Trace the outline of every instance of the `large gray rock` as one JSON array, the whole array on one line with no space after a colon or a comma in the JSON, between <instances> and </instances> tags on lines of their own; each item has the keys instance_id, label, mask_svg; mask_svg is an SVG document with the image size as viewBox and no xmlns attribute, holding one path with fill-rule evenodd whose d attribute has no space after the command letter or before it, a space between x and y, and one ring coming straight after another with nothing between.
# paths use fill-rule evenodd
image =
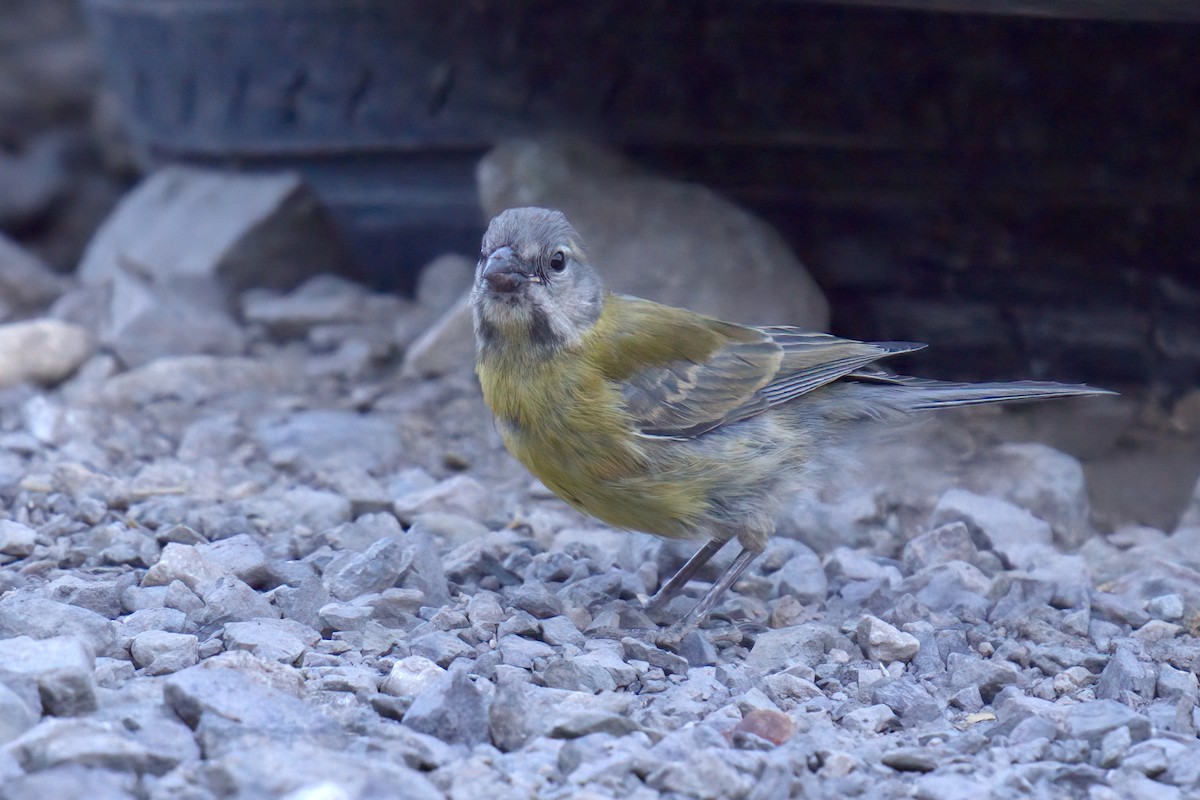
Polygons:
<instances>
[{"instance_id":1,"label":"large gray rock","mask_svg":"<svg viewBox=\"0 0 1200 800\"><path fill-rule=\"evenodd\" d=\"M119 272L112 280L108 313L100 320L100 340L128 368L139 367L164 357L205 354L223 356L241 354L246 348L246 334L231 315L223 288L204 278L180 278L163 285L156 285L137 275Z\"/></svg>"},{"instance_id":2,"label":"large gray rock","mask_svg":"<svg viewBox=\"0 0 1200 800\"><path fill-rule=\"evenodd\" d=\"M198 640L195 635L157 630L148 630L135 635L131 641L130 650L134 663L148 675L160 675L171 674L195 665L198 660Z\"/></svg>"},{"instance_id":3,"label":"large gray rock","mask_svg":"<svg viewBox=\"0 0 1200 800\"><path fill-rule=\"evenodd\" d=\"M450 308L470 290L473 282L476 263L472 259L456 254L445 254L434 259L423 267L417 277L415 289L415 297L419 304L425 308L435 312L441 312Z\"/></svg>"},{"instance_id":4,"label":"large gray rock","mask_svg":"<svg viewBox=\"0 0 1200 800\"><path fill-rule=\"evenodd\" d=\"M402 578L402 586L421 592L424 598L424 605L439 607L449 602L449 588L437 539L431 531L418 519L404 535L404 541L407 549L412 555L411 565Z\"/></svg>"},{"instance_id":5,"label":"large gray rock","mask_svg":"<svg viewBox=\"0 0 1200 800\"><path fill-rule=\"evenodd\" d=\"M1082 466L1076 458L1040 443L1008 443L988 450L968 468L963 483L966 488L983 495L999 497L1027 510L1053 527L1055 541L1060 547L1072 549L1082 544L1089 534L1089 505Z\"/></svg>"},{"instance_id":6,"label":"large gray rock","mask_svg":"<svg viewBox=\"0 0 1200 800\"><path fill-rule=\"evenodd\" d=\"M720 749L714 748L709 750L694 752L684 761L662 763L645 777L646 784L670 796L682 796L704 800L719 800L732 797L744 797L754 784L753 779L726 762Z\"/></svg>"},{"instance_id":7,"label":"large gray rock","mask_svg":"<svg viewBox=\"0 0 1200 800\"><path fill-rule=\"evenodd\" d=\"M180 759L177 753L160 751L137 740L124 726L107 724L91 718L78 719L46 719L11 744L10 748L27 771L34 772L72 764L94 767L101 767L138 774L146 773L161 775L176 766Z\"/></svg>"},{"instance_id":8,"label":"large gray rock","mask_svg":"<svg viewBox=\"0 0 1200 800\"><path fill-rule=\"evenodd\" d=\"M813 665L824 656L826 648L837 632L830 627L816 623L807 623L802 625L768 631L758 636L745 664L764 673L776 672L798 664Z\"/></svg>"},{"instance_id":9,"label":"large gray rock","mask_svg":"<svg viewBox=\"0 0 1200 800\"><path fill-rule=\"evenodd\" d=\"M7 678L21 678L31 680L36 683L45 713L57 716L72 716L93 711L96 707L96 687L93 675L94 656L83 641L73 636L60 636L38 640L23 635L0 640L0 683Z\"/></svg>"},{"instance_id":10,"label":"large gray rock","mask_svg":"<svg viewBox=\"0 0 1200 800\"><path fill-rule=\"evenodd\" d=\"M51 599L89 609L109 619L114 619L123 613L120 597L121 590L130 584L131 580L118 581L109 576L91 576L85 578L75 574L65 574L47 584L45 592Z\"/></svg>"},{"instance_id":11,"label":"large gray rock","mask_svg":"<svg viewBox=\"0 0 1200 800\"><path fill-rule=\"evenodd\" d=\"M459 658L468 658L474 655L474 648L464 642L461 638L447 631L433 631L413 638L409 642L410 650L416 655L423 656L444 667L448 666Z\"/></svg>"},{"instance_id":12,"label":"large gray rock","mask_svg":"<svg viewBox=\"0 0 1200 800\"><path fill-rule=\"evenodd\" d=\"M140 182L102 225L85 252L78 271L81 280L91 283L107 283L123 272L133 274L159 286L183 279L200 279L216 282L234 292L253 286L289 288L317 272L334 271L345 264L336 233L314 195L295 173L249 175L173 165L159 170Z\"/></svg>"},{"instance_id":13,"label":"large gray rock","mask_svg":"<svg viewBox=\"0 0 1200 800\"><path fill-rule=\"evenodd\" d=\"M66 142L62 136L51 134L38 137L25 152L12 155L0 150L0 227L6 228L26 224L46 212L54 201L61 196L67 187ZM30 70L26 67L15 70L21 82L28 81ZM0 104L13 92L5 92L0 85ZM29 92L28 87L22 87L22 94L35 95L40 92ZM7 71L14 69L13 65L7 64Z\"/></svg>"},{"instance_id":14,"label":"large gray rock","mask_svg":"<svg viewBox=\"0 0 1200 800\"><path fill-rule=\"evenodd\" d=\"M960 561L951 561L943 564L936 564L917 571L904 582L903 590L914 594L917 601L935 612L969 609L977 615L984 615L991 604L987 596L992 586L993 581L973 565Z\"/></svg>"},{"instance_id":15,"label":"large gray rock","mask_svg":"<svg viewBox=\"0 0 1200 800\"><path fill-rule=\"evenodd\" d=\"M536 686L521 682L502 682L488 710L488 725L493 745L506 752L516 750L537 737L572 739L592 733L626 734L639 729L639 724L630 718L633 695L605 692L597 695Z\"/></svg>"},{"instance_id":16,"label":"large gray rock","mask_svg":"<svg viewBox=\"0 0 1200 800\"><path fill-rule=\"evenodd\" d=\"M247 621L225 623L223 637L227 650L246 650L262 658L286 664L297 664L307 650L318 642L321 635L315 630L294 620L280 619L256 619Z\"/></svg>"},{"instance_id":17,"label":"large gray rock","mask_svg":"<svg viewBox=\"0 0 1200 800\"><path fill-rule=\"evenodd\" d=\"M243 533L213 542L196 545L197 552L211 565L219 569L232 574L251 585L258 585L268 579L268 573L266 556L262 547L254 537Z\"/></svg>"},{"instance_id":18,"label":"large gray rock","mask_svg":"<svg viewBox=\"0 0 1200 800\"><path fill-rule=\"evenodd\" d=\"M24 696L3 683L0 677L0 745L6 744L19 736L38 722L41 716L40 704L35 685ZM0 770L0 780L4 771Z\"/></svg>"},{"instance_id":19,"label":"large gray rock","mask_svg":"<svg viewBox=\"0 0 1200 800\"><path fill-rule=\"evenodd\" d=\"M78 274L84 283L109 288L107 311L100 315L101 338L127 367L137 367L164 357L202 354L233 355L245 350L245 334L233 318L233 295L250 286L289 288L314 273L333 270L346 265L334 230L314 197L296 174L248 175L181 167L167 167L151 175L132 191L102 225L84 255Z\"/></svg>"},{"instance_id":20,"label":"large gray rock","mask_svg":"<svg viewBox=\"0 0 1200 800\"><path fill-rule=\"evenodd\" d=\"M244 650L234 650L222 652L204 659L195 669L220 670L232 671L249 680L297 698L305 697L307 687L304 675L297 668L266 659Z\"/></svg>"},{"instance_id":21,"label":"large gray rock","mask_svg":"<svg viewBox=\"0 0 1200 800\"><path fill-rule=\"evenodd\" d=\"M919 724L939 719L941 715L941 709L938 703L925 687L909 675L896 680L882 682L873 687L873 697L876 703L881 703L889 707L907 725Z\"/></svg>"},{"instance_id":22,"label":"large gray rock","mask_svg":"<svg viewBox=\"0 0 1200 800\"><path fill-rule=\"evenodd\" d=\"M184 723L196 730L207 718L231 724L228 728L233 734L254 733L282 741L290 741L294 738L333 743L343 741L340 726L313 706L232 669L210 669L201 664L167 677L163 692L164 701Z\"/></svg>"},{"instance_id":23,"label":"large gray rock","mask_svg":"<svg viewBox=\"0 0 1200 800\"><path fill-rule=\"evenodd\" d=\"M317 628L321 626L320 609L330 603L330 596L319 577L315 574L305 577L295 586L279 586L271 592L271 600L280 610L284 618L291 619L310 627Z\"/></svg>"},{"instance_id":24,"label":"large gray rock","mask_svg":"<svg viewBox=\"0 0 1200 800\"><path fill-rule=\"evenodd\" d=\"M420 732L434 736L448 743L479 744L488 740L488 711L484 696L468 675L466 670L455 669L447 674L432 679L417 692L412 705L403 717L404 724Z\"/></svg>"},{"instance_id":25,"label":"large gray rock","mask_svg":"<svg viewBox=\"0 0 1200 800\"><path fill-rule=\"evenodd\" d=\"M902 554L902 560L906 571L915 572L923 568L951 561L973 562L977 554L977 549L972 540L969 528L962 522L952 522L916 536L905 544Z\"/></svg>"},{"instance_id":26,"label":"large gray rock","mask_svg":"<svg viewBox=\"0 0 1200 800\"><path fill-rule=\"evenodd\" d=\"M414 697L419 694L427 687L447 674L446 670L427 658L416 654L399 660L394 663L388 675L380 685L380 690L386 694L399 697L404 696Z\"/></svg>"},{"instance_id":27,"label":"large gray rock","mask_svg":"<svg viewBox=\"0 0 1200 800\"><path fill-rule=\"evenodd\" d=\"M1157 675L1153 665L1141 662L1129 648L1124 646L1117 646L1114 653L1101 673L1094 689L1096 698L1129 702L1140 697L1142 702L1147 702L1153 699L1157 681Z\"/></svg>"},{"instance_id":28,"label":"large gray rock","mask_svg":"<svg viewBox=\"0 0 1200 800\"><path fill-rule=\"evenodd\" d=\"M1006 686L1021 683L1021 674L1014 666L1005 661L980 659L977 655L952 652L947 655L947 670L949 674L952 688L956 690L971 687L976 687L987 704Z\"/></svg>"},{"instance_id":29,"label":"large gray rock","mask_svg":"<svg viewBox=\"0 0 1200 800\"><path fill-rule=\"evenodd\" d=\"M456 475L428 488L407 492L395 500L393 510L402 522L410 522L419 514L435 512L447 512L459 514L475 520L487 519L496 499L493 494L476 479L466 475Z\"/></svg>"},{"instance_id":30,"label":"large gray rock","mask_svg":"<svg viewBox=\"0 0 1200 800\"><path fill-rule=\"evenodd\" d=\"M401 374L406 377L433 377L464 369L473 368L475 352L474 333L469 297L465 295L449 308L406 348Z\"/></svg>"},{"instance_id":31,"label":"large gray rock","mask_svg":"<svg viewBox=\"0 0 1200 800\"><path fill-rule=\"evenodd\" d=\"M101 767L87 767L77 764L66 764L36 772L6 776L3 785L3 800L41 800L48 798L86 797L90 800L138 800L139 796L137 792L138 774L130 772L121 772Z\"/></svg>"},{"instance_id":32,"label":"large gray rock","mask_svg":"<svg viewBox=\"0 0 1200 800\"><path fill-rule=\"evenodd\" d=\"M363 552L382 539L389 537L400 539L404 538L404 532L397 519L391 513L373 513L359 516L353 522L345 523L330 531L325 532L322 538L335 550Z\"/></svg>"},{"instance_id":33,"label":"large gray rock","mask_svg":"<svg viewBox=\"0 0 1200 800\"><path fill-rule=\"evenodd\" d=\"M112 622L90 610L40 597L25 591L11 592L0 600L0 640L24 635L37 639L48 639L61 636L72 636L84 641L94 655L106 654L115 637L115 630Z\"/></svg>"},{"instance_id":34,"label":"large gray rock","mask_svg":"<svg viewBox=\"0 0 1200 800\"><path fill-rule=\"evenodd\" d=\"M247 798L289 798L293 800L318 800L322 798L394 798L398 800L442 800L446 795L436 789L420 771L407 766L401 761L374 753L353 752L316 746L304 742L262 741L228 750L212 760L205 771L212 796Z\"/></svg>"},{"instance_id":35,"label":"large gray rock","mask_svg":"<svg viewBox=\"0 0 1200 800\"><path fill-rule=\"evenodd\" d=\"M562 210L587 243L592 259L611 289L739 322L795 325L823 331L828 325L828 304L818 287L777 232L758 218L702 186L641 174L616 154L592 143L562 138L505 141L484 157L476 171L482 207L489 217L513 206L540 206Z\"/></svg>"},{"instance_id":36,"label":"large gray rock","mask_svg":"<svg viewBox=\"0 0 1200 800\"><path fill-rule=\"evenodd\" d=\"M231 622L246 621L264 618L277 619L281 617L281 611L265 597L234 576L229 574L201 587L199 594L204 603L204 607L190 614L188 620L199 626L209 626Z\"/></svg>"},{"instance_id":37,"label":"large gray rock","mask_svg":"<svg viewBox=\"0 0 1200 800\"><path fill-rule=\"evenodd\" d=\"M1166 663L1159 665L1156 692L1158 697L1170 700L1184 700L1189 705L1194 706L1200 693L1200 683L1195 673L1177 669Z\"/></svg>"},{"instance_id":38,"label":"large gray rock","mask_svg":"<svg viewBox=\"0 0 1200 800\"><path fill-rule=\"evenodd\" d=\"M320 273L286 294L260 289L247 292L243 295L241 305L243 318L247 321L264 325L275 336L283 338L299 336L321 326L373 324L389 328L393 321L409 308L409 303L394 295L374 293L362 285L334 275Z\"/></svg>"},{"instance_id":39,"label":"large gray rock","mask_svg":"<svg viewBox=\"0 0 1200 800\"><path fill-rule=\"evenodd\" d=\"M394 586L412 563L414 553L395 538L381 538L362 553L347 553L330 563L323 576L324 583L334 597L344 600L349 600L364 594L381 592Z\"/></svg>"},{"instance_id":40,"label":"large gray rock","mask_svg":"<svg viewBox=\"0 0 1200 800\"><path fill-rule=\"evenodd\" d=\"M1112 731L1120 727L1128 728L1133 742L1142 741L1150 736L1151 728L1149 720L1121 703L1106 698L1071 706L1067 709L1064 717L1065 735L1069 738L1086 740L1092 747L1099 747L1105 736Z\"/></svg>"},{"instance_id":41,"label":"large gray rock","mask_svg":"<svg viewBox=\"0 0 1200 800\"><path fill-rule=\"evenodd\" d=\"M338 410L320 409L299 411L285 415L264 415L255 427L255 438L274 460L286 458L316 466L330 466L349 461L370 471L394 463L401 451L397 425L385 418ZM296 451L295 457L287 457L286 450Z\"/></svg>"},{"instance_id":42,"label":"large gray rock","mask_svg":"<svg viewBox=\"0 0 1200 800\"><path fill-rule=\"evenodd\" d=\"M202 756L192 730L162 703L161 686L146 680L144 694L140 692L127 692L119 703L103 703L101 709L90 718L111 728L119 729L121 733L146 749L148 770L156 774L185 762L193 763ZM138 686L136 679L132 685Z\"/></svg>"},{"instance_id":43,"label":"large gray rock","mask_svg":"<svg viewBox=\"0 0 1200 800\"><path fill-rule=\"evenodd\" d=\"M32 553L37 541L37 532L28 526L13 520L0 520L0 554L9 556L22 557L27 556Z\"/></svg>"},{"instance_id":44,"label":"large gray rock","mask_svg":"<svg viewBox=\"0 0 1200 800\"><path fill-rule=\"evenodd\" d=\"M250 519L268 521L273 528L285 530L294 526L301 526L311 531L318 532L332 529L351 519L352 505L349 499L337 493L319 490L304 485L278 493L265 494L243 502L243 510Z\"/></svg>"},{"instance_id":45,"label":"large gray rock","mask_svg":"<svg viewBox=\"0 0 1200 800\"><path fill-rule=\"evenodd\" d=\"M172 399L194 404L204 403L223 396L252 390L267 393L276 393L285 391L300 381L303 371L283 360L270 360L236 357L219 357L207 355L186 355L159 359L143 366L115 376L105 382L99 394L100 401L120 407L140 407L159 400Z\"/></svg>"},{"instance_id":46,"label":"large gray rock","mask_svg":"<svg viewBox=\"0 0 1200 800\"><path fill-rule=\"evenodd\" d=\"M801 603L819 603L824 600L828 591L828 581L819 557L807 546L800 545L796 548L797 552L778 569L770 574L773 596L792 596Z\"/></svg>"},{"instance_id":47,"label":"large gray rock","mask_svg":"<svg viewBox=\"0 0 1200 800\"><path fill-rule=\"evenodd\" d=\"M1186 528L1200 528L1200 479L1198 479L1188 504L1185 508L1182 514L1177 527L1177 531L1181 531Z\"/></svg>"},{"instance_id":48,"label":"large gray rock","mask_svg":"<svg viewBox=\"0 0 1200 800\"><path fill-rule=\"evenodd\" d=\"M0 231L0 319L6 319L18 313L36 311L46 306L62 293L66 282L52 271L35 256L22 248Z\"/></svg>"},{"instance_id":49,"label":"large gray rock","mask_svg":"<svg viewBox=\"0 0 1200 800\"><path fill-rule=\"evenodd\" d=\"M1057 552L1053 549L1053 532L1050 525L1024 509L998 498L986 497L960 489L951 489L942 495L931 514L930 524L935 527L954 522L965 522L981 540L982 544L1018 567L1034 567L1042 559Z\"/></svg>"}]
</instances>

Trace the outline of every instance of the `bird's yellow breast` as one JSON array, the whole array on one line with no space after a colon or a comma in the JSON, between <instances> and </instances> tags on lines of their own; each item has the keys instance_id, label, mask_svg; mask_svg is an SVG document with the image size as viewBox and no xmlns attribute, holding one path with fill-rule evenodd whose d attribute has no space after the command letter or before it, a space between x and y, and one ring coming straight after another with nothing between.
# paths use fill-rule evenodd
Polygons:
<instances>
[{"instance_id":1,"label":"bird's yellow breast","mask_svg":"<svg viewBox=\"0 0 1200 800\"><path fill-rule=\"evenodd\" d=\"M619 387L604 376L602 369L586 350L597 343L586 338L581 345L542 359L522 358L501 352L480 360L477 369L484 396L496 419L497 427L508 450L550 489L579 509L613 525L673 537L694 535L699 518L704 514L708 495L702 482L675 480L662 456L661 443L638 436L627 417Z\"/></svg>"}]
</instances>

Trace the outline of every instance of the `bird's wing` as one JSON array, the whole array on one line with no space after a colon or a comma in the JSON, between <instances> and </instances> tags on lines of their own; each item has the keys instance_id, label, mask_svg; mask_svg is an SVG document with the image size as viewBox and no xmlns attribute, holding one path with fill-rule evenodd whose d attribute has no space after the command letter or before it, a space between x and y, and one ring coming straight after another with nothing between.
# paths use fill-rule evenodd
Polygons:
<instances>
[{"instance_id":1,"label":"bird's wing","mask_svg":"<svg viewBox=\"0 0 1200 800\"><path fill-rule=\"evenodd\" d=\"M701 357L695 354L646 366L626 376L621 383L627 409L638 430L645 435L684 438L695 437L727 423L745 419L840 378L880 358L924 346L910 343L866 343L789 327L754 328L721 323L719 344Z\"/></svg>"},{"instance_id":2,"label":"bird's wing","mask_svg":"<svg viewBox=\"0 0 1200 800\"><path fill-rule=\"evenodd\" d=\"M757 393L777 374L782 358L780 348L767 337L761 335L746 341L727 341L701 360L681 358L642 368L627 377L621 384L627 410L636 428L646 435L680 437L697 436L737 417L743 417L766 410L768 402Z\"/></svg>"},{"instance_id":3,"label":"bird's wing","mask_svg":"<svg viewBox=\"0 0 1200 800\"><path fill-rule=\"evenodd\" d=\"M783 359L779 372L760 392L771 406L782 403L855 372L882 358L902 353L923 349L926 345L912 342L862 342L785 326L772 326L760 329L782 349Z\"/></svg>"}]
</instances>

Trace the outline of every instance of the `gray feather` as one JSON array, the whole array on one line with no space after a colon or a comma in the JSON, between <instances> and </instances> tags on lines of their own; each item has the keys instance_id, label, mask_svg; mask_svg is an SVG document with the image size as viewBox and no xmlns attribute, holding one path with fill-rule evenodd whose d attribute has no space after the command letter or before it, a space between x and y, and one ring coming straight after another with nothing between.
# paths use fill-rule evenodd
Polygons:
<instances>
[{"instance_id":1,"label":"gray feather","mask_svg":"<svg viewBox=\"0 0 1200 800\"><path fill-rule=\"evenodd\" d=\"M976 383L950 382L879 373L853 374L850 379L857 384L853 395L867 407L863 410L871 416L887 415L889 411L907 412L965 406L1079 396L1112 395L1116 392L1080 384L1030 381Z\"/></svg>"}]
</instances>

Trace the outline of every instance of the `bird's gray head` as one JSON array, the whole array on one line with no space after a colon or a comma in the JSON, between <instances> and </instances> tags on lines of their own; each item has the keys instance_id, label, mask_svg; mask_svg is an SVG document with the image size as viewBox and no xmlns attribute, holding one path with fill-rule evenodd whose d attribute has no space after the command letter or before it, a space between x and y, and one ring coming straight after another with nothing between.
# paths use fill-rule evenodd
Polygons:
<instances>
[{"instance_id":1,"label":"bird's gray head","mask_svg":"<svg viewBox=\"0 0 1200 800\"><path fill-rule=\"evenodd\" d=\"M589 263L579 235L561 212L539 208L514 208L504 211L492 220L484 236L472 294L472 304L477 343L480 348L509 345L548 352L576 344L601 314L604 292L602 281Z\"/></svg>"}]
</instances>

